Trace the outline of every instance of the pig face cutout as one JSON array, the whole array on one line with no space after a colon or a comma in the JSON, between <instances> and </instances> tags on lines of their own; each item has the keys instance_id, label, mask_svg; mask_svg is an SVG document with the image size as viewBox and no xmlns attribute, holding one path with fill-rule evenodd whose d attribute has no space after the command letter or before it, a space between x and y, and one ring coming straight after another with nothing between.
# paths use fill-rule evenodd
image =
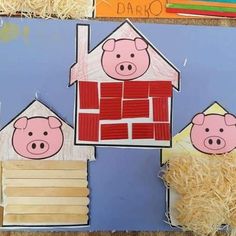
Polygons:
<instances>
[{"instance_id":1,"label":"pig face cutout","mask_svg":"<svg viewBox=\"0 0 236 236\"><path fill-rule=\"evenodd\" d=\"M63 144L64 140L63 133L61 128L62 124L58 118L53 116L47 117L30 117L32 118L23 117L19 118L14 124L14 130L12 138L12 144L14 149L17 153L23 157L31 159L43 159L48 158L54 155L59 152Z\"/></svg>"},{"instance_id":2,"label":"pig face cutout","mask_svg":"<svg viewBox=\"0 0 236 236\"><path fill-rule=\"evenodd\" d=\"M192 120L193 125L190 133L191 141L194 147L200 151L207 154L224 154L230 152L236 148L236 117L233 115L228 113L224 115L214 114L205 115L202 113L198 113Z\"/></svg>"},{"instance_id":3,"label":"pig face cutout","mask_svg":"<svg viewBox=\"0 0 236 236\"><path fill-rule=\"evenodd\" d=\"M108 76L114 79L119 80L132 80L137 78L141 76L148 70L150 63L150 57L148 51L147 52L148 45L143 39L139 38L135 38L134 40L128 39L118 39L120 40L111 39L107 40L103 45L102 64L103 69Z\"/></svg>"}]
</instances>

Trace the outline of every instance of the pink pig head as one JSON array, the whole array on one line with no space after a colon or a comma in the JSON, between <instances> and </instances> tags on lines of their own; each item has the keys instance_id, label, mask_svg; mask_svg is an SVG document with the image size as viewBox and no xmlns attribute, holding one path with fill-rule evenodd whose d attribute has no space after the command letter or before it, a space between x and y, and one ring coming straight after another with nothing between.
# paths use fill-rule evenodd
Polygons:
<instances>
[{"instance_id":1,"label":"pink pig head","mask_svg":"<svg viewBox=\"0 0 236 236\"><path fill-rule=\"evenodd\" d=\"M122 39L124 38L116 40L114 39L109 39L103 44L102 65L103 69L108 76L114 79L119 80L132 80L137 78L141 76L146 72L149 67L150 63L150 57L148 51L147 52L148 44L143 39L139 38L135 38L134 40L130 39Z\"/></svg>"},{"instance_id":2,"label":"pink pig head","mask_svg":"<svg viewBox=\"0 0 236 236\"><path fill-rule=\"evenodd\" d=\"M23 157L31 159L43 159L48 158L54 155L59 152L63 144L64 140L63 133L61 128L62 124L58 118L53 116L47 117L33 117L29 118L25 117L22 117L15 121L14 126L14 130L12 138L12 144L14 149L17 153Z\"/></svg>"},{"instance_id":3,"label":"pink pig head","mask_svg":"<svg viewBox=\"0 0 236 236\"><path fill-rule=\"evenodd\" d=\"M236 148L236 117L233 115L228 113L224 115L214 114L205 115L202 113L198 113L200 114L195 115L192 121L193 126L190 133L191 141L194 147L200 151L204 153L211 154L224 154L230 152Z\"/></svg>"}]
</instances>

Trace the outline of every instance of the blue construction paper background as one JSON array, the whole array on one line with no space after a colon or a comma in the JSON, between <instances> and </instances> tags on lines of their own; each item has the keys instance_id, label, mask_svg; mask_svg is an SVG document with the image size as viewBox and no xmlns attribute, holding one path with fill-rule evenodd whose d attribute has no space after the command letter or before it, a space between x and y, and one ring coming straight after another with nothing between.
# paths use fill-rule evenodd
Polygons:
<instances>
[{"instance_id":1,"label":"blue construction paper background","mask_svg":"<svg viewBox=\"0 0 236 236\"><path fill-rule=\"evenodd\" d=\"M1 104L0 121L1 128L5 125L34 99L36 91L38 99L50 107L69 123L73 125L73 118L75 87L68 87L69 75L69 68L75 61L75 46L76 24L82 21L67 20L13 19L3 17L3 22L13 23L18 25L21 33L25 26L29 28L29 35L27 39L21 35L14 40L7 42L0 41L0 100ZM181 71L181 92L174 92L173 117L173 133L175 134L189 123L194 114L203 110L216 100L229 111L236 114L236 47L235 41L236 37L236 28L166 25L135 23L136 27ZM89 164L89 181L91 190L90 219L90 227L79 229L86 231L109 230L140 230L153 231L172 230L165 222L165 189L162 182L158 177L160 169L159 149L97 148L97 160ZM95 46L122 22L112 22L85 21L91 24L91 49Z\"/></svg>"}]
</instances>

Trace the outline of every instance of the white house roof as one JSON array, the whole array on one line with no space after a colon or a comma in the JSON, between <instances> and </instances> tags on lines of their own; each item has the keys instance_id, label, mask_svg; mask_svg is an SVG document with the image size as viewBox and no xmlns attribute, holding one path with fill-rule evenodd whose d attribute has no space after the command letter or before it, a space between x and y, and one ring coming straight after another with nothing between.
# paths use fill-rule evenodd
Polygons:
<instances>
[{"instance_id":1,"label":"white house roof","mask_svg":"<svg viewBox=\"0 0 236 236\"><path fill-rule=\"evenodd\" d=\"M22 160L22 159L26 160L15 152L12 146L12 136L14 129L13 125L16 120L20 117L24 116L28 117L41 116L45 117L52 116L56 116L62 123L62 129L64 137L64 143L60 151L54 156L44 160L83 160L85 161L94 159L94 148L86 146L78 146L74 145L74 129L61 118L54 112L49 108L38 100L34 100L5 126L1 129L0 134L0 141L1 145L0 154L0 160Z\"/></svg>"},{"instance_id":2,"label":"white house roof","mask_svg":"<svg viewBox=\"0 0 236 236\"><path fill-rule=\"evenodd\" d=\"M90 46L90 29L88 24L77 24L77 62L72 67L72 76L70 84L72 84L77 80L84 80L80 78L82 77L86 77L86 80L95 80L99 77L106 80L105 76L100 72L98 67L99 61L96 57L101 57L102 53L102 44L110 38L118 39L121 38L126 38L133 39L137 37L143 38L149 45L148 50L151 59L151 63L149 68L145 75L146 76L142 76L142 80L164 80L171 81L174 87L179 91L180 76L180 72L159 50L155 48L149 40L137 29L134 26L128 19L115 29L106 37L95 47L91 49ZM87 50L88 58L85 51L81 54L81 50ZM81 70L78 72L73 70ZM83 71L82 76L81 75L81 71ZM81 67L75 67L79 65ZM83 62L80 61L83 60Z\"/></svg>"}]
</instances>

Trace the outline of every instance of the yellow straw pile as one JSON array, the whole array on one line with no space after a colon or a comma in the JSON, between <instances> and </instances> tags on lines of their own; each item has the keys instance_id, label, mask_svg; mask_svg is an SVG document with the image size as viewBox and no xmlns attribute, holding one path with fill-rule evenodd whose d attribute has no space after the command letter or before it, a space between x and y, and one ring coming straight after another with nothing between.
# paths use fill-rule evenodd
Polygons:
<instances>
[{"instance_id":1,"label":"yellow straw pile","mask_svg":"<svg viewBox=\"0 0 236 236\"><path fill-rule=\"evenodd\" d=\"M91 13L94 9L92 5L93 0L0 0L0 15L22 15L28 17L32 17L51 18L56 17L61 19L72 18L76 19L91 16Z\"/></svg>"},{"instance_id":2,"label":"yellow straw pile","mask_svg":"<svg viewBox=\"0 0 236 236\"><path fill-rule=\"evenodd\" d=\"M234 228L236 227L236 160L231 153L222 156L202 155L193 157L191 156L183 156L173 157L168 163L164 172L163 178L166 184L177 192L180 196L175 205L176 214L175 217L182 226L184 230L189 230L194 232L199 235L214 235L221 225L226 224Z\"/></svg>"}]
</instances>

